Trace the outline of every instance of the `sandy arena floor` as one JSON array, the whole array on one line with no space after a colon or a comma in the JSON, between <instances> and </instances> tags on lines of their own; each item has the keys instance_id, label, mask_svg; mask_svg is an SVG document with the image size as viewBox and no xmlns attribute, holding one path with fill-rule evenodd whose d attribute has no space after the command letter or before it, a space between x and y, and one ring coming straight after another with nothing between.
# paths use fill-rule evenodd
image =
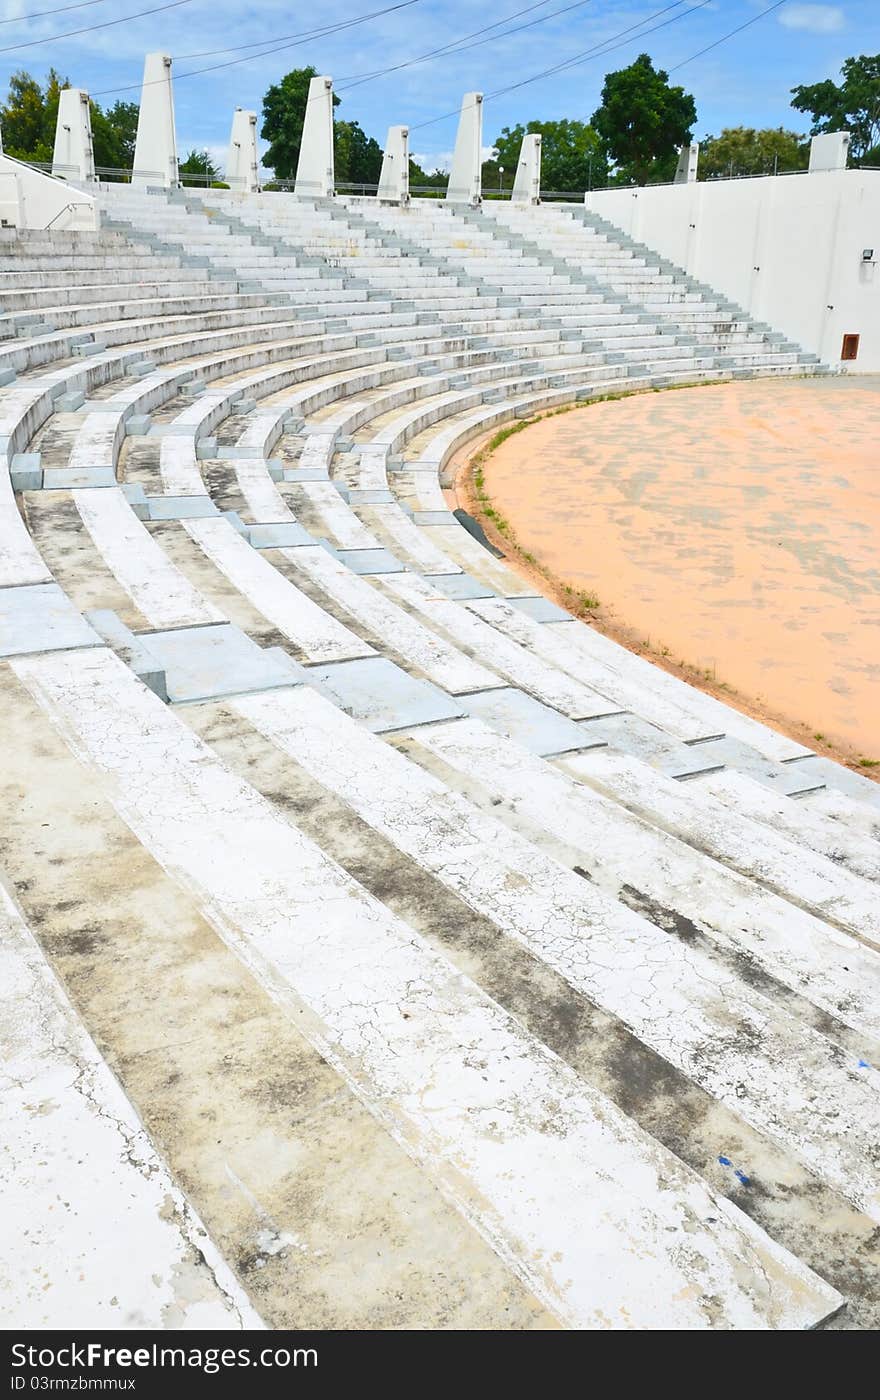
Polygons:
<instances>
[{"instance_id":1,"label":"sandy arena floor","mask_svg":"<svg viewBox=\"0 0 880 1400\"><path fill-rule=\"evenodd\" d=\"M504 442L485 465L485 482L494 504L513 526L519 543L564 583L599 594L603 616L636 630L654 648L707 671L758 703L872 759L880 759L880 376L810 381L755 381L636 396L549 418Z\"/></svg>"}]
</instances>

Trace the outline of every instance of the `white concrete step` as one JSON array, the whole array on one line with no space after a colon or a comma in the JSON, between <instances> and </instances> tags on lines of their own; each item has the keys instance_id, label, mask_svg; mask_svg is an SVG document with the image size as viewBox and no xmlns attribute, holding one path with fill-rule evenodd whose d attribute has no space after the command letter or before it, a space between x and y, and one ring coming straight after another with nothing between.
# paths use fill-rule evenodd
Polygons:
<instances>
[{"instance_id":1,"label":"white concrete step","mask_svg":"<svg viewBox=\"0 0 880 1400\"><path fill-rule=\"evenodd\" d=\"M4 1045L4 1082L0 1094L3 1146L0 1168L8 1227L16 1219L24 1228L2 1231L0 1263L4 1274L4 1320L14 1329L53 1329L62 1318L71 1329L164 1329L172 1318L176 1329L236 1330L264 1325L151 1140L136 1113L83 1026L7 891L0 885L0 1008Z\"/></svg>"},{"instance_id":2,"label":"white concrete step","mask_svg":"<svg viewBox=\"0 0 880 1400\"><path fill-rule=\"evenodd\" d=\"M389 1124L430 1176L564 1325L581 1327L622 1320L647 1327L663 1319L692 1327L707 1326L701 1279L713 1278L713 1326L721 1307L726 1326L812 1326L841 1304L837 1295L640 1131L381 905L220 763L106 652L84 662L78 655L16 662L16 674L82 752L110 781L113 802L152 854L199 895L209 920L264 985L307 1011L298 1024L363 1100ZM546 1104L566 1105L562 1116L547 1117Z\"/></svg>"}]
</instances>

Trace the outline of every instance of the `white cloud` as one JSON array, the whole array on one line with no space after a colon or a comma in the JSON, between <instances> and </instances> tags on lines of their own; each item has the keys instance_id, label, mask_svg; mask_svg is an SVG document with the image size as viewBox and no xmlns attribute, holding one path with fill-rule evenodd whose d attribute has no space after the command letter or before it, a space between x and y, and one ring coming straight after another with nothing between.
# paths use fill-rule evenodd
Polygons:
<instances>
[{"instance_id":1,"label":"white cloud","mask_svg":"<svg viewBox=\"0 0 880 1400\"><path fill-rule=\"evenodd\" d=\"M829 33L838 31L844 27L845 17L843 10L836 6L819 4L797 3L783 7L779 15L779 23L786 27L819 34Z\"/></svg>"}]
</instances>

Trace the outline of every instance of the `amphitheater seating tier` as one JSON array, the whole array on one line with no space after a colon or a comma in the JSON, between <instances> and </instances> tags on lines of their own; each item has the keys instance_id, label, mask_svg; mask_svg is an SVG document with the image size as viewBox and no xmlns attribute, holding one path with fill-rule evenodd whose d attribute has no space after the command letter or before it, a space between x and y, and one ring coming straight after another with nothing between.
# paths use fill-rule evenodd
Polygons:
<instances>
[{"instance_id":1,"label":"amphitheater seating tier","mask_svg":"<svg viewBox=\"0 0 880 1400\"><path fill-rule=\"evenodd\" d=\"M545 598L480 541L446 495L449 464L461 446L519 418L611 394L738 377L825 373L814 357L578 208L454 210L427 200L404 211L364 200L133 191L102 187L100 234L0 233L0 671L7 757L0 780L9 817L0 849L0 992L13 1070L2 1093L9 1198L32 1225L8 1272L7 1325L92 1327L773 1328L876 1326L880 1024L880 787L630 653Z\"/></svg>"}]
</instances>

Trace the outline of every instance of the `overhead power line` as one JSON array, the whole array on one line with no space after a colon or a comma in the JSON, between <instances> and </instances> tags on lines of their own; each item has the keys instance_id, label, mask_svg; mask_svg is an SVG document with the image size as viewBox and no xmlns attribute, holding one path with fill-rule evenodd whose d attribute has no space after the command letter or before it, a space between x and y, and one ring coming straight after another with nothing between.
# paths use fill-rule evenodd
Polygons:
<instances>
[{"instance_id":1,"label":"overhead power line","mask_svg":"<svg viewBox=\"0 0 880 1400\"><path fill-rule=\"evenodd\" d=\"M174 75L175 83L183 79L216 71L274 54L296 46L305 39L298 38L293 41L280 44L276 41L260 52L246 55L221 63L210 65L204 68ZM418 4L422 0L398 0L398 3L343 21L312 33L307 37L323 37L351 28L368 21ZM140 89L142 85L139 82L111 89L102 90L91 95L96 97ZM239 48L227 52L241 52Z\"/></svg>"},{"instance_id":2,"label":"overhead power line","mask_svg":"<svg viewBox=\"0 0 880 1400\"><path fill-rule=\"evenodd\" d=\"M73 10L92 6L99 3L106 3L106 0L77 0L77 3L63 6L39 12L32 12L26 15L12 16L0 19L0 25L11 24L15 23L20 24L33 19L44 17Z\"/></svg>"},{"instance_id":3,"label":"overhead power line","mask_svg":"<svg viewBox=\"0 0 880 1400\"><path fill-rule=\"evenodd\" d=\"M187 4L192 3L192 0L170 0L168 3L119 18L71 31L0 48L0 53L15 52L24 49L88 33L130 21L141 17Z\"/></svg>"},{"instance_id":4,"label":"overhead power line","mask_svg":"<svg viewBox=\"0 0 880 1400\"><path fill-rule=\"evenodd\" d=\"M777 0L777 2L754 16L725 35L673 67L669 71L674 72L712 50L757 22L786 3L786 0Z\"/></svg>"},{"instance_id":5,"label":"overhead power line","mask_svg":"<svg viewBox=\"0 0 880 1400\"><path fill-rule=\"evenodd\" d=\"M240 53L247 49L261 48L271 42L272 44L324 35L336 29L349 25L353 21L341 21L337 24L314 30L310 30L282 36L274 36L270 39L265 38L246 45L237 45L227 48L208 51L200 51L176 56L175 61L180 62L196 58L217 56L228 53ZM511 18L515 18L550 3L550 0L539 0L535 3L507 17L486 28L495 28ZM450 41L454 43L462 41Z\"/></svg>"},{"instance_id":6,"label":"overhead power line","mask_svg":"<svg viewBox=\"0 0 880 1400\"><path fill-rule=\"evenodd\" d=\"M499 29L501 25L541 7L550 0L540 0L540 4L529 6L489 25L426 53L365 75L352 75L351 79L341 78L339 91L346 91L376 79L429 60L434 57L454 55L485 44L495 42L517 32L542 24L559 15L585 6L592 0L579 0L538 18L491 35L490 30Z\"/></svg>"},{"instance_id":7,"label":"overhead power line","mask_svg":"<svg viewBox=\"0 0 880 1400\"><path fill-rule=\"evenodd\" d=\"M550 0L539 1L435 49L381 69L340 79L339 92L346 91L438 57L451 56L545 23L559 15L584 7L592 0L579 0L532 20L505 30L502 26L547 4ZM670 4L591 47L553 65L484 95L483 102L491 100L609 53L634 41L639 40L708 6L713 0L701 0L682 9L687 0L675 0ZM316 29L282 37L282 41L257 41L248 45L183 55L183 59L235 53L237 58L175 75L175 81L205 74L284 51L310 39L328 37L380 17L417 5L421 0L399 0L395 4ZM782 6L786 0L775 3L667 71L674 72L726 42ZM57 39L70 37L188 4L192 0L170 0L166 4L118 19L51 37ZM418 130L459 115L459 108L412 125L409 130ZM92 93L96 98L139 89L143 85L136 83ZM49 14L105 2L101 0L79 0L76 4L38 13ZM52 39L43 39L1 49L1 53L45 43ZM241 54L242 48L261 50L254 53Z\"/></svg>"},{"instance_id":8,"label":"overhead power line","mask_svg":"<svg viewBox=\"0 0 880 1400\"><path fill-rule=\"evenodd\" d=\"M688 9L652 26L651 21L680 8L686 0L674 0L670 4L589 48L567 58L554 65L485 95L484 102L531 84L569 68L599 57L636 39L640 40L656 30L684 18L709 4L713 0L702 0L696 5L689 5ZM458 115L459 108L413 125L409 130L417 130Z\"/></svg>"},{"instance_id":9,"label":"overhead power line","mask_svg":"<svg viewBox=\"0 0 880 1400\"><path fill-rule=\"evenodd\" d=\"M454 39L437 49L365 74L353 74L339 80L336 90L341 92L426 61L431 58L456 54L484 43L494 42L519 31L548 21L556 16L585 6L592 0L578 0L527 23L494 33L503 25L547 4L550 0L539 0L539 4L532 4L478 30ZM241 46L226 50L204 51L201 56L234 52L240 56L227 62L173 75L175 83L189 77L202 75L289 49L311 38L328 36L420 2L420 0L404 0L397 4L319 29L287 37L292 41L279 44L277 40L260 52L241 55ZM141 89L139 82L92 93L94 98ZM197 57L201 55L192 54L184 57ZM685 0L675 0L679 4Z\"/></svg>"},{"instance_id":10,"label":"overhead power line","mask_svg":"<svg viewBox=\"0 0 880 1400\"><path fill-rule=\"evenodd\" d=\"M529 78L515 82L487 94L485 100L490 100L547 76L551 76L613 51L643 37L687 17L710 4L713 0L701 0L695 4L689 4L687 9L656 24L650 24L651 20L679 6L684 0L675 0L675 2L643 20L593 47Z\"/></svg>"}]
</instances>

